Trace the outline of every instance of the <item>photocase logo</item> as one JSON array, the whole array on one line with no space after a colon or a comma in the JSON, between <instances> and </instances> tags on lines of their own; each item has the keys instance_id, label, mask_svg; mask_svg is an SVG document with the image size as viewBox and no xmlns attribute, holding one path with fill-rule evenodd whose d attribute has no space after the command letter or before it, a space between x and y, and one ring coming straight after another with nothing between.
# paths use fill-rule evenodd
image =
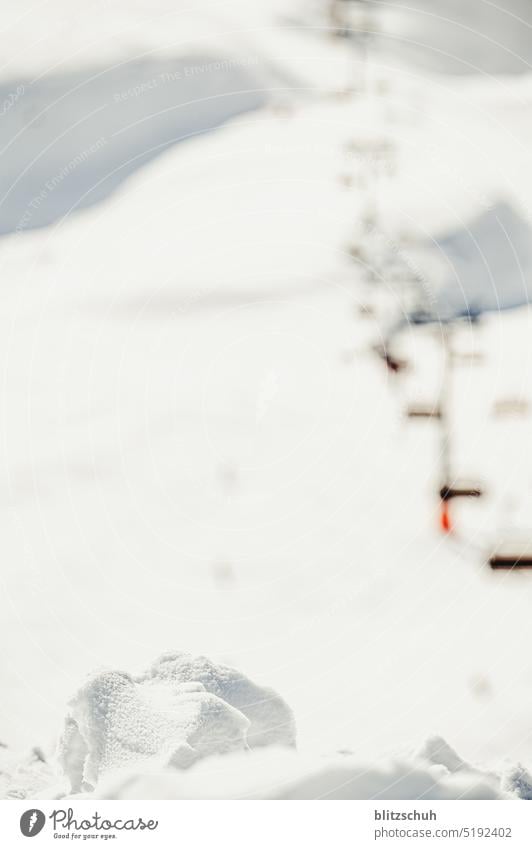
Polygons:
<instances>
[{"instance_id":1,"label":"photocase logo","mask_svg":"<svg viewBox=\"0 0 532 849\"><path fill-rule=\"evenodd\" d=\"M45 824L46 818L44 813L37 809L30 809L22 814L20 821L20 829L23 835L27 837L33 837L40 833Z\"/></svg>"}]
</instances>

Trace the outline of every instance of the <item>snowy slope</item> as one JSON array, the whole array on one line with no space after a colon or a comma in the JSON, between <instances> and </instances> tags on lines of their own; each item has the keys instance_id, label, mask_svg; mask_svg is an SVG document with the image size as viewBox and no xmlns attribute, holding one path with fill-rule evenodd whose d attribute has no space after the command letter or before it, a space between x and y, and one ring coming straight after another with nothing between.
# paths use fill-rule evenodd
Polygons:
<instances>
[{"instance_id":1,"label":"snowy slope","mask_svg":"<svg viewBox=\"0 0 532 849\"><path fill-rule=\"evenodd\" d=\"M258 108L266 102L272 78L267 69L259 69L259 57L219 52L210 53L195 51L164 59L150 57L131 61L124 60L113 66L92 66L81 71L47 74L43 79L12 79L5 82L0 94L0 102L9 102L11 92L21 91L20 98L4 116L5 142L2 149L3 176L0 185L0 234L23 231L51 224L88 206L102 201L133 173L171 146L212 130L234 116Z\"/></svg>"},{"instance_id":2,"label":"snowy slope","mask_svg":"<svg viewBox=\"0 0 532 849\"><path fill-rule=\"evenodd\" d=\"M532 25L532 11L528 0L501 0L497 3L475 0L464 3L459 0L412 0L407 4L394 0L384 5L387 13L385 32L386 46L398 56L406 57L420 68L429 68L434 71L463 75L523 74L530 71L532 60L530 48L530 29Z\"/></svg>"},{"instance_id":3,"label":"snowy slope","mask_svg":"<svg viewBox=\"0 0 532 849\"><path fill-rule=\"evenodd\" d=\"M47 228L8 236L1 240L2 479L0 501L4 518L0 607L1 669L0 737L16 749L42 744L48 751L60 730L66 703L93 668L127 669L133 677L163 650L177 647L210 656L274 687L290 703L297 721L300 752L311 761L343 749L387 778L390 753L409 753L434 733L442 735L471 763L505 772L504 762L531 764L530 711L532 667L524 649L531 640L529 576L491 574L484 554L501 521L526 522L532 472L526 446L529 421L489 419L491 405L509 392L530 396L528 311L488 318L474 339L486 360L461 372L455 416L463 468L492 482L486 502L459 509L465 540L440 537L436 524L438 444L432 425L409 425L402 414L410 395L438 392L438 340L409 328L401 344L417 368L398 383L369 351L403 305L404 289L379 263L372 271L384 284L375 286L347 251L350 241L367 248L360 222L365 209L364 164L348 150L354 138L392 135L398 143L396 176L382 180L377 203L390 252L402 254L403 245L464 224L501 191L527 218L529 118L522 113L532 91L531 80L457 83L404 70L389 80L384 65L373 69L389 92L356 101L329 95L346 82L346 47L318 32L274 32L277 20L265 7L240 21L241 4L234 4L241 55L251 55L258 45L276 71L303 80L302 91L285 93L282 102L247 114L186 145L175 145L124 181L106 201ZM146 50L171 33L189 50L227 49L231 20L213 26L215 37L192 15L184 36L167 15L145 28L146 7L140 4L117 44L89 31L64 62L100 62L113 55L130 56L136 38ZM35 74L51 59L46 39L32 54ZM359 314L368 298L378 313L368 320ZM10 74L27 67L14 51Z\"/></svg>"},{"instance_id":4,"label":"snowy slope","mask_svg":"<svg viewBox=\"0 0 532 849\"><path fill-rule=\"evenodd\" d=\"M44 11L16 4L6 26L16 50L4 56L0 94L2 109L2 177L0 181L0 235L45 226L108 197L130 175L174 144L189 141L239 114L261 107L284 82L275 62L252 37L244 38L237 28L242 21L237 7L214 13L207 3L190 10L185 3L114 4L88 10L84 4L53 0L45 5L47 18L52 23L35 43L33 28ZM247 26L269 20L269 15L247 14Z\"/></svg>"}]
</instances>

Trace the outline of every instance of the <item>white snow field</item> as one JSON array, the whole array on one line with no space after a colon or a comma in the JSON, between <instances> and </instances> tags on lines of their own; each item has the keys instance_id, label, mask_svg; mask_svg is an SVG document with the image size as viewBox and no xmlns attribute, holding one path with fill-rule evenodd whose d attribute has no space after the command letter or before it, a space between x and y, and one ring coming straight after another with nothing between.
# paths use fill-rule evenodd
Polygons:
<instances>
[{"instance_id":1,"label":"white snow field","mask_svg":"<svg viewBox=\"0 0 532 849\"><path fill-rule=\"evenodd\" d=\"M530 151L532 79L527 73L493 77L488 70L459 77L402 62L382 45L367 71L365 92L346 95L344 84L361 79L349 42L332 36L318 3L270 2L119 2L94 4L6 1L1 91L14 94L3 108L0 196L1 515L0 670L0 791L11 799L94 793L104 798L371 798L491 798L532 795L532 586L530 573L493 572L486 563L492 544L507 527L526 534L532 526L530 267L519 260L530 219ZM430 305L449 287L454 297L482 285L482 257L488 296L524 292L520 309L495 311L457 331L451 424L456 475L483 480L483 498L451 507L456 530L447 536L438 530L439 436L435 422L406 419L408 402L437 400L441 381L441 326L406 326L394 344L411 365L404 374L391 374L373 351L412 304L411 278ZM283 716L258 749L251 707L211 681L229 666L240 685L268 692ZM442 256L443 235L474 232L476 253ZM492 249L493 227L469 227L488 212L498 238L506 227L508 267ZM213 659L166 676L166 663L182 652ZM393 144L388 164L374 162L383 139ZM376 190L367 178L369 165L382 172ZM140 740L124 754L118 740ZM168 660L144 673L163 651ZM372 195L373 224L364 227Z\"/></svg>"}]
</instances>

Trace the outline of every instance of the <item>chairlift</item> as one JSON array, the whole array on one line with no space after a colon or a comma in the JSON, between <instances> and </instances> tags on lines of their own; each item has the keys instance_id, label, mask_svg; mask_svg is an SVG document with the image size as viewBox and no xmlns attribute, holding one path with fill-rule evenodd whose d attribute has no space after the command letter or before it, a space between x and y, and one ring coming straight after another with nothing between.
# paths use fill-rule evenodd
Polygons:
<instances>
[{"instance_id":1,"label":"chairlift","mask_svg":"<svg viewBox=\"0 0 532 849\"><path fill-rule=\"evenodd\" d=\"M492 551L489 557L488 562L492 569L497 570L516 570L532 568L532 532L524 535L515 533L509 535L498 542Z\"/></svg>"},{"instance_id":2,"label":"chairlift","mask_svg":"<svg viewBox=\"0 0 532 849\"><path fill-rule=\"evenodd\" d=\"M509 397L507 398L502 398L496 401L493 406L493 414L497 417L525 417L529 412L529 403L527 399L516 397Z\"/></svg>"},{"instance_id":3,"label":"chairlift","mask_svg":"<svg viewBox=\"0 0 532 849\"><path fill-rule=\"evenodd\" d=\"M365 318L373 318L376 311L374 305L370 303L363 302L358 304L357 305L357 312L360 317Z\"/></svg>"},{"instance_id":4,"label":"chairlift","mask_svg":"<svg viewBox=\"0 0 532 849\"><path fill-rule=\"evenodd\" d=\"M439 495L441 500L445 502L457 498L479 498L483 493L483 489L480 484L467 481L454 481L450 484L445 484L440 488Z\"/></svg>"},{"instance_id":5,"label":"chairlift","mask_svg":"<svg viewBox=\"0 0 532 849\"><path fill-rule=\"evenodd\" d=\"M345 0L330 0L329 7L330 34L334 37L345 38L350 38L350 33L346 12L346 4Z\"/></svg>"},{"instance_id":6,"label":"chairlift","mask_svg":"<svg viewBox=\"0 0 532 849\"><path fill-rule=\"evenodd\" d=\"M440 509L440 527L446 534L453 530L450 513L450 502L458 498L479 498L483 493L483 488L478 483L459 479L452 474L451 439L451 433L448 427L448 411L450 403L452 368L454 364L453 349L451 342L451 327L446 327L443 336L443 341L445 349L445 367L440 402L441 442L441 479L443 483L439 489Z\"/></svg>"},{"instance_id":7,"label":"chairlift","mask_svg":"<svg viewBox=\"0 0 532 849\"><path fill-rule=\"evenodd\" d=\"M346 152L360 160L363 167L357 169L357 179L362 181L361 189L363 190L364 206L360 219L361 228L365 235L374 234L378 231L380 218L379 209L379 178L386 174L390 175L394 172L392 166L394 161L395 145L389 139L381 137L355 138L346 145Z\"/></svg>"},{"instance_id":8,"label":"chairlift","mask_svg":"<svg viewBox=\"0 0 532 849\"><path fill-rule=\"evenodd\" d=\"M346 246L346 251L354 261L363 262L365 259L365 253L363 248L361 244L354 242Z\"/></svg>"},{"instance_id":9,"label":"chairlift","mask_svg":"<svg viewBox=\"0 0 532 849\"><path fill-rule=\"evenodd\" d=\"M482 351L453 351L452 355L453 363L457 364L474 365L479 365L481 364L486 360Z\"/></svg>"},{"instance_id":10,"label":"chairlift","mask_svg":"<svg viewBox=\"0 0 532 849\"><path fill-rule=\"evenodd\" d=\"M440 528L446 533L450 533L453 529L450 512L450 505L451 501L457 498L478 498L483 494L483 490L481 486L472 482L462 481L464 482L453 481L453 484L446 483L442 485L439 491L440 505L440 513L439 520Z\"/></svg>"},{"instance_id":11,"label":"chairlift","mask_svg":"<svg viewBox=\"0 0 532 849\"><path fill-rule=\"evenodd\" d=\"M355 63L354 67L349 62L347 86L348 92L356 92L363 95L369 92L369 46L377 29L377 22L373 13L372 3L367 0L343 0L343 4L346 11L345 16L347 23L347 33L355 49L354 54Z\"/></svg>"},{"instance_id":12,"label":"chairlift","mask_svg":"<svg viewBox=\"0 0 532 849\"><path fill-rule=\"evenodd\" d=\"M406 417L412 419L441 419L442 413L440 406L438 404L412 403L407 406Z\"/></svg>"},{"instance_id":13,"label":"chairlift","mask_svg":"<svg viewBox=\"0 0 532 849\"><path fill-rule=\"evenodd\" d=\"M400 358L392 354L391 351L382 345L376 345L373 349L384 362L389 371L396 374L407 370L410 366L409 362L405 359Z\"/></svg>"},{"instance_id":14,"label":"chairlift","mask_svg":"<svg viewBox=\"0 0 532 849\"><path fill-rule=\"evenodd\" d=\"M346 148L347 153L366 161L372 165L374 169L383 164L391 166L396 150L395 144L387 138L381 137L354 139L347 143Z\"/></svg>"},{"instance_id":15,"label":"chairlift","mask_svg":"<svg viewBox=\"0 0 532 849\"><path fill-rule=\"evenodd\" d=\"M362 264L369 273L365 276L369 282L374 282L378 277L370 263L370 258L366 249L360 242L354 242L347 244L345 249L353 261ZM367 218L362 218L361 221L362 227L367 231L371 232L374 229L371 223Z\"/></svg>"}]
</instances>

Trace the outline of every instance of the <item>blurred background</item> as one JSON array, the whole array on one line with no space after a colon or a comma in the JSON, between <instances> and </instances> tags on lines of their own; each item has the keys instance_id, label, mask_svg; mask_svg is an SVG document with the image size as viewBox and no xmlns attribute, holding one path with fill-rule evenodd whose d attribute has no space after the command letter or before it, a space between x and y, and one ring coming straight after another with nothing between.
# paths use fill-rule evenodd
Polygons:
<instances>
[{"instance_id":1,"label":"blurred background","mask_svg":"<svg viewBox=\"0 0 532 849\"><path fill-rule=\"evenodd\" d=\"M353 0L196 0L3 1L0 85L1 451L0 740L14 748L46 744L60 727L67 699L87 672L104 665L135 672L167 648L204 652L278 688L295 710L301 748L327 752L346 749L373 760L409 749L436 731L474 763L532 758L531 582L526 566L532 563L531 357L528 301L531 277L532 4L528 0L389 2Z\"/></svg>"}]
</instances>

